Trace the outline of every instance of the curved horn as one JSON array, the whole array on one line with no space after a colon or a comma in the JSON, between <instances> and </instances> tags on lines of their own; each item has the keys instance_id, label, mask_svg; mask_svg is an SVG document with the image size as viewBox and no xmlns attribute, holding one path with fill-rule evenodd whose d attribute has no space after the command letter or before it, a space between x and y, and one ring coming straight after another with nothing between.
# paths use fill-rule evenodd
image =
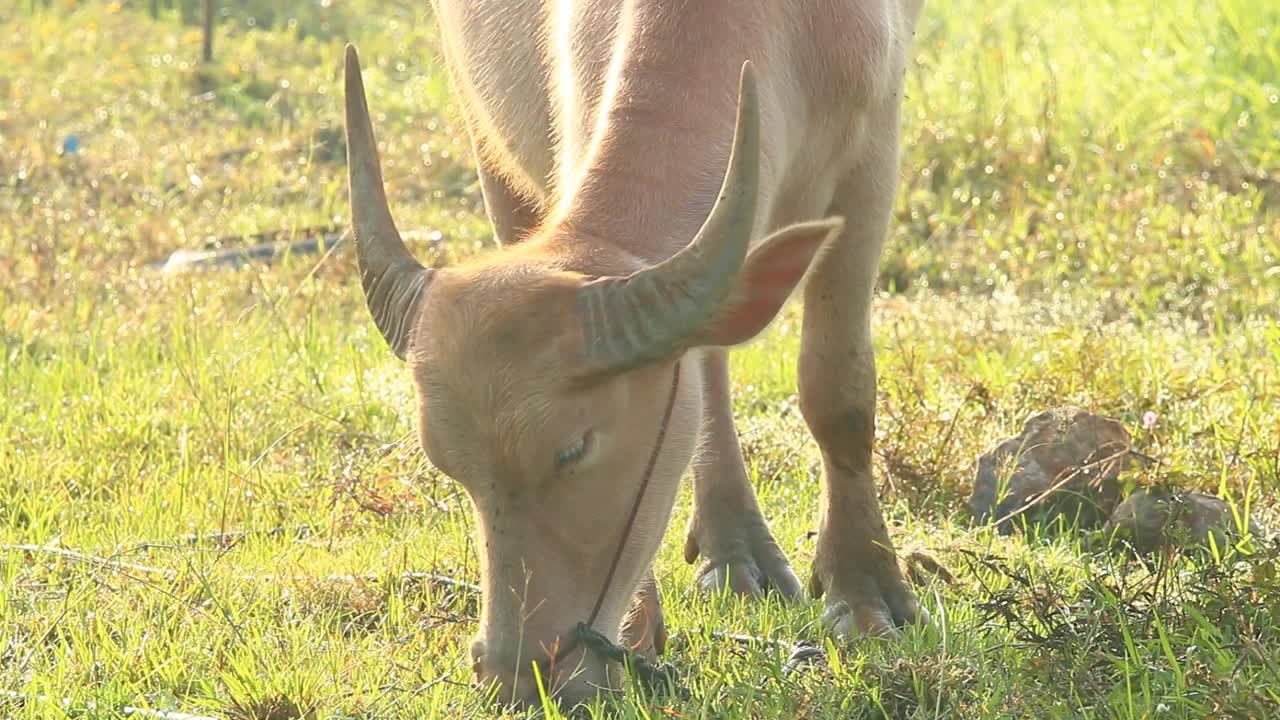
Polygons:
<instances>
[{"instance_id":1,"label":"curved horn","mask_svg":"<svg viewBox=\"0 0 1280 720\"><path fill-rule=\"evenodd\" d=\"M397 356L405 360L409 347L418 304L430 279L431 272L416 261L406 248L392 218L384 189L379 159L368 110L357 52L353 45L347 44L345 58L345 105L350 201L358 264L367 305L379 330Z\"/></svg>"},{"instance_id":2,"label":"curved horn","mask_svg":"<svg viewBox=\"0 0 1280 720\"><path fill-rule=\"evenodd\" d=\"M665 261L624 278L603 278L580 288L578 302L584 327L588 360L598 367L613 370L632 368L667 357L677 351L721 312L727 303L748 249L754 224L759 172L759 109L754 70L749 60L742 67L736 125L728 166L717 201L690 244Z\"/></svg>"}]
</instances>

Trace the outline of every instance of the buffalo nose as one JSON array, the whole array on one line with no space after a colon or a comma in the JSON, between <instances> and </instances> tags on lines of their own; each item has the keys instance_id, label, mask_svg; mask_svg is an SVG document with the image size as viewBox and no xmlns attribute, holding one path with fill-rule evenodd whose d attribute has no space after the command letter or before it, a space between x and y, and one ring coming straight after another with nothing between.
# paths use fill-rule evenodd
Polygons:
<instances>
[{"instance_id":1,"label":"buffalo nose","mask_svg":"<svg viewBox=\"0 0 1280 720\"><path fill-rule=\"evenodd\" d=\"M601 663L595 662L581 649L569 654L553 667L544 660L538 663L540 667L537 675L531 670L517 670L518 663L512 659L504 659L505 655L479 637L471 643L472 665L477 684L481 686L497 685L497 702L502 705L528 708L538 704L541 696L538 685L539 676L547 692L555 697L556 701L565 706L573 706L594 696L597 689L611 685L611 679L605 666ZM533 664L525 660L525 668Z\"/></svg>"}]
</instances>

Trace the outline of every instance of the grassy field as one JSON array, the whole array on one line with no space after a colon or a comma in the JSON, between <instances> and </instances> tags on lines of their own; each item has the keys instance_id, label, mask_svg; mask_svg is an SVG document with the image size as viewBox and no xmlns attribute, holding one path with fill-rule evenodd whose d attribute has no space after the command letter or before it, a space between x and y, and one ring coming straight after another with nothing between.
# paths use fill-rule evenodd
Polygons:
<instances>
[{"instance_id":1,"label":"grassy field","mask_svg":"<svg viewBox=\"0 0 1280 720\"><path fill-rule=\"evenodd\" d=\"M267 2L225 2L212 68L198 68L200 34L171 13L152 20L145 3L55 2L32 13L28 1L0 0L0 545L0 692L0 717L47 718L113 716L125 705L242 719L466 717L490 713L466 660L477 599L465 590L407 574L432 572L474 582L478 568L466 495L423 461L412 437L410 380L368 321L349 253L299 257L263 270L162 275L146 263L217 236L343 223L347 214L338 84L342 42L360 45L392 203L402 227L441 231L443 263L492 246L425 2L305 2L290 14ZM1120 418L1155 463L1125 475L1127 484L1192 488L1223 495L1265 524L1280 526L1280 4L1263 0L954 1L926 6L909 75L902 188L875 318L881 383L876 474L898 546L926 551L949 566L955 581L925 580L918 591L937 622L896 642L832 643L822 664L786 675L779 647L712 638L715 629L783 640L820 639L819 604L702 600L671 536L657 565L687 696L647 695L635 689L591 707L591 717L662 718L1242 718L1280 715L1280 549L1260 539L1215 559L1174 553L1148 567L1096 549L1084 534L1002 536L973 524L965 507L977 455L1037 411L1069 402ZM819 465L795 405L796 314L792 308L763 339L735 355L736 402L748 461L774 531L803 575L812 556ZM189 537L245 529L256 532L220 541ZM19 546L57 546L92 557L73 557ZM672 528L682 534L689 503L679 502ZM78 153L59 153L67 135L80 138Z\"/></svg>"}]
</instances>

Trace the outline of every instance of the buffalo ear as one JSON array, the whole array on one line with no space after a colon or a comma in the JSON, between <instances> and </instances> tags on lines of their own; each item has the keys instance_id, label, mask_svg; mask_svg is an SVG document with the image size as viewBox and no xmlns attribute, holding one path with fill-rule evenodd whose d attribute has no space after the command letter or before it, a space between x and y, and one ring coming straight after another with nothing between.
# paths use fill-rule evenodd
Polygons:
<instances>
[{"instance_id":1,"label":"buffalo ear","mask_svg":"<svg viewBox=\"0 0 1280 720\"><path fill-rule=\"evenodd\" d=\"M844 222L841 217L830 217L822 220L795 224L777 231L762 241L747 256L737 279L733 293L724 311L699 335L696 346L730 346L748 341L764 330L776 316L815 261L843 230Z\"/></svg>"}]
</instances>

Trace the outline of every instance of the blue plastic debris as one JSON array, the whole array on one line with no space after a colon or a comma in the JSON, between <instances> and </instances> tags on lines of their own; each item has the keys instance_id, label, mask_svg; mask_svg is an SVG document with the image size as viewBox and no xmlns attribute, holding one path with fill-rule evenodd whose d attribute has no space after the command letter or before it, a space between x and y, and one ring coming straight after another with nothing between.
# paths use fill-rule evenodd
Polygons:
<instances>
[{"instance_id":1,"label":"blue plastic debris","mask_svg":"<svg viewBox=\"0 0 1280 720\"><path fill-rule=\"evenodd\" d=\"M317 236L291 242L268 242L242 247L212 250L178 250L165 260L154 262L151 266L164 272L179 272L191 270L206 270L218 268L239 269L255 262L269 263L279 259L287 254L302 255L322 254L339 244L343 234L334 230Z\"/></svg>"},{"instance_id":2,"label":"blue plastic debris","mask_svg":"<svg viewBox=\"0 0 1280 720\"><path fill-rule=\"evenodd\" d=\"M247 236L229 236L216 239L203 249L179 249L167 257L148 263L149 268L167 273L224 269L241 269L254 265L269 265L288 255L298 256L323 254L342 243L347 233L346 227L338 226L315 227L273 231ZM401 233L402 240L409 244L423 243L437 251L443 244L443 234L433 230L409 230ZM299 235L302 239L288 240Z\"/></svg>"}]
</instances>

